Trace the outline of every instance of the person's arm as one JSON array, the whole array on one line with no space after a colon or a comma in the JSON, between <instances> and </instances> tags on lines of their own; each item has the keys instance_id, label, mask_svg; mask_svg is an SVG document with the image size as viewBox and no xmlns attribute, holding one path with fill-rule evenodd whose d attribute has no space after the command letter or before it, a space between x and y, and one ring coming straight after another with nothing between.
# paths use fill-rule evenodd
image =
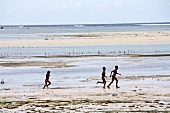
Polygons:
<instances>
[{"instance_id":1,"label":"person's arm","mask_svg":"<svg viewBox=\"0 0 170 113\"><path fill-rule=\"evenodd\" d=\"M122 74L118 73L116 73L120 75Z\"/></svg>"},{"instance_id":2,"label":"person's arm","mask_svg":"<svg viewBox=\"0 0 170 113\"><path fill-rule=\"evenodd\" d=\"M104 73L104 77L106 77L107 79L106 73Z\"/></svg>"},{"instance_id":3,"label":"person's arm","mask_svg":"<svg viewBox=\"0 0 170 113\"><path fill-rule=\"evenodd\" d=\"M111 77L113 71L111 71L110 76Z\"/></svg>"}]
</instances>

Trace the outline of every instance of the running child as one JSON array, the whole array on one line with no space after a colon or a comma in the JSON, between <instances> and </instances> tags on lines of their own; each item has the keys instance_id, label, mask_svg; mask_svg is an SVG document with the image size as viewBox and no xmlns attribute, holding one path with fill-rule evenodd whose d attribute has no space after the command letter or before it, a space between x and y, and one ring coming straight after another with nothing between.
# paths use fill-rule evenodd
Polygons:
<instances>
[{"instance_id":1,"label":"running child","mask_svg":"<svg viewBox=\"0 0 170 113\"><path fill-rule=\"evenodd\" d=\"M119 87L118 86L118 79L116 78L116 74L122 75L118 73L117 74L118 66L115 66L115 70L111 71L110 76L111 77L112 75L112 80L108 86L107 86L110 90L110 85L112 84L115 79L116 81L116 88L121 88Z\"/></svg>"},{"instance_id":2,"label":"running child","mask_svg":"<svg viewBox=\"0 0 170 113\"><path fill-rule=\"evenodd\" d=\"M45 84L43 88L43 90L46 86L48 89L48 87L51 83L49 80L50 75L50 71L47 71L45 82ZM47 85L47 83L48 83L48 84Z\"/></svg>"},{"instance_id":3,"label":"running child","mask_svg":"<svg viewBox=\"0 0 170 113\"><path fill-rule=\"evenodd\" d=\"M98 80L97 85L99 83L104 84L103 88L105 88L106 82L105 77L108 78L104 75L106 75L106 71L105 73L106 69L105 67L101 68L103 69L102 76L102 78L103 82L99 82Z\"/></svg>"}]
</instances>

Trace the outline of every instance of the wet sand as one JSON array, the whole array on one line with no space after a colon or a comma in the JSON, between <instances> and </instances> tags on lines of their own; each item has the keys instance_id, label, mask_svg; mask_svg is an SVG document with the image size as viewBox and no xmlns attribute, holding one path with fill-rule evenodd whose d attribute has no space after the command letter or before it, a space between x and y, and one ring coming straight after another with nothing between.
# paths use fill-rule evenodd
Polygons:
<instances>
[{"instance_id":1,"label":"wet sand","mask_svg":"<svg viewBox=\"0 0 170 113\"><path fill-rule=\"evenodd\" d=\"M82 80L82 82L93 82L94 86L72 87L55 87L47 89L42 89L42 85L40 85L36 88L29 88L29 86L25 85L26 88L17 89L4 88L6 89L1 89L0 97L0 111L5 112L26 112L24 111L31 112L121 112L129 112L127 113L136 112L148 112L153 113L162 112L166 113L170 112L170 85L164 84L164 82L170 82L170 76L169 75L165 76L150 76L144 77L146 76L140 77L136 76L130 77L122 77L124 78L119 77L119 81L124 82L125 85L120 85L120 88L118 89L115 88L115 84L111 86L111 89L103 89L101 84L95 84L100 78L90 78ZM142 78L142 82L138 82L137 84L126 84L129 80L132 81L137 81L141 80ZM147 81L150 79L156 83L152 84ZM107 78L107 85L111 79Z\"/></svg>"},{"instance_id":2,"label":"wet sand","mask_svg":"<svg viewBox=\"0 0 170 113\"><path fill-rule=\"evenodd\" d=\"M13 39L9 40L7 40L7 38L2 39L1 43L0 41L0 46L50 46L69 45L67 46L76 45L97 44L165 44L170 43L170 32L114 32L112 33L92 33L74 34L36 34L36 39L32 38L26 38L29 36L30 37L35 37L34 35L28 34L28 36L27 35L23 34L11 35L5 35L1 36L0 34L1 37L13 37Z\"/></svg>"},{"instance_id":3,"label":"wet sand","mask_svg":"<svg viewBox=\"0 0 170 113\"><path fill-rule=\"evenodd\" d=\"M29 61L25 62L27 61L19 62L13 62L9 61L11 62L0 63L0 66L3 67L17 67L30 66L30 67L33 66L38 66L42 68L62 68L71 67L75 67L72 65L70 65L68 64L72 62L42 62L36 61L32 62L34 61L31 61L27 62Z\"/></svg>"}]
</instances>

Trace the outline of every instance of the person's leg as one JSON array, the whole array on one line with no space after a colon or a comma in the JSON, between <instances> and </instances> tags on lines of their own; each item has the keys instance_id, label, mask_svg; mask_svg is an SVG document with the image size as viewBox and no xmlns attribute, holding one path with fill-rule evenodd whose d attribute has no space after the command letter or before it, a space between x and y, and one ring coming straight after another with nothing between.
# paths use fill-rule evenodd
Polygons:
<instances>
[{"instance_id":1,"label":"person's leg","mask_svg":"<svg viewBox=\"0 0 170 113\"><path fill-rule=\"evenodd\" d=\"M103 81L104 86L102 87L105 88L106 82L105 78Z\"/></svg>"},{"instance_id":2,"label":"person's leg","mask_svg":"<svg viewBox=\"0 0 170 113\"><path fill-rule=\"evenodd\" d=\"M98 80L97 85L99 83L103 84L103 82L99 82Z\"/></svg>"},{"instance_id":3,"label":"person's leg","mask_svg":"<svg viewBox=\"0 0 170 113\"><path fill-rule=\"evenodd\" d=\"M47 82L45 82L45 84L43 88L43 89L47 86Z\"/></svg>"},{"instance_id":4,"label":"person's leg","mask_svg":"<svg viewBox=\"0 0 170 113\"><path fill-rule=\"evenodd\" d=\"M48 83L47 88L51 83L49 80Z\"/></svg>"},{"instance_id":5,"label":"person's leg","mask_svg":"<svg viewBox=\"0 0 170 113\"><path fill-rule=\"evenodd\" d=\"M114 79L114 77L112 77L112 81L110 83L107 87L110 89L110 85L113 83Z\"/></svg>"},{"instance_id":6,"label":"person's leg","mask_svg":"<svg viewBox=\"0 0 170 113\"><path fill-rule=\"evenodd\" d=\"M104 84L105 78L102 78L102 82L99 82L99 80L96 84L100 83L103 84Z\"/></svg>"},{"instance_id":7,"label":"person's leg","mask_svg":"<svg viewBox=\"0 0 170 113\"><path fill-rule=\"evenodd\" d=\"M115 76L116 84L116 88L121 88L119 87L118 86L118 80Z\"/></svg>"}]
</instances>

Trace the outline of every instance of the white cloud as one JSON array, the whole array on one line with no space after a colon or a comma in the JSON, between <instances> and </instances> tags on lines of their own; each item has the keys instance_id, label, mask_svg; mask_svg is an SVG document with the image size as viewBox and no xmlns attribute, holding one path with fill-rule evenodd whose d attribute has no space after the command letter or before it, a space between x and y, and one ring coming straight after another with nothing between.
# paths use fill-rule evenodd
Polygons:
<instances>
[{"instance_id":1,"label":"white cloud","mask_svg":"<svg viewBox=\"0 0 170 113\"><path fill-rule=\"evenodd\" d=\"M76 3L76 5L75 3L76 7L81 8L82 4L81 6L81 3Z\"/></svg>"},{"instance_id":2,"label":"white cloud","mask_svg":"<svg viewBox=\"0 0 170 113\"><path fill-rule=\"evenodd\" d=\"M28 10L32 10L34 8L30 6L27 7Z\"/></svg>"},{"instance_id":3,"label":"white cloud","mask_svg":"<svg viewBox=\"0 0 170 113\"><path fill-rule=\"evenodd\" d=\"M64 4L60 7L65 8L68 6L65 4Z\"/></svg>"},{"instance_id":4,"label":"white cloud","mask_svg":"<svg viewBox=\"0 0 170 113\"><path fill-rule=\"evenodd\" d=\"M122 6L123 5L119 2L114 2L114 4L113 4L115 8L120 9Z\"/></svg>"}]
</instances>

